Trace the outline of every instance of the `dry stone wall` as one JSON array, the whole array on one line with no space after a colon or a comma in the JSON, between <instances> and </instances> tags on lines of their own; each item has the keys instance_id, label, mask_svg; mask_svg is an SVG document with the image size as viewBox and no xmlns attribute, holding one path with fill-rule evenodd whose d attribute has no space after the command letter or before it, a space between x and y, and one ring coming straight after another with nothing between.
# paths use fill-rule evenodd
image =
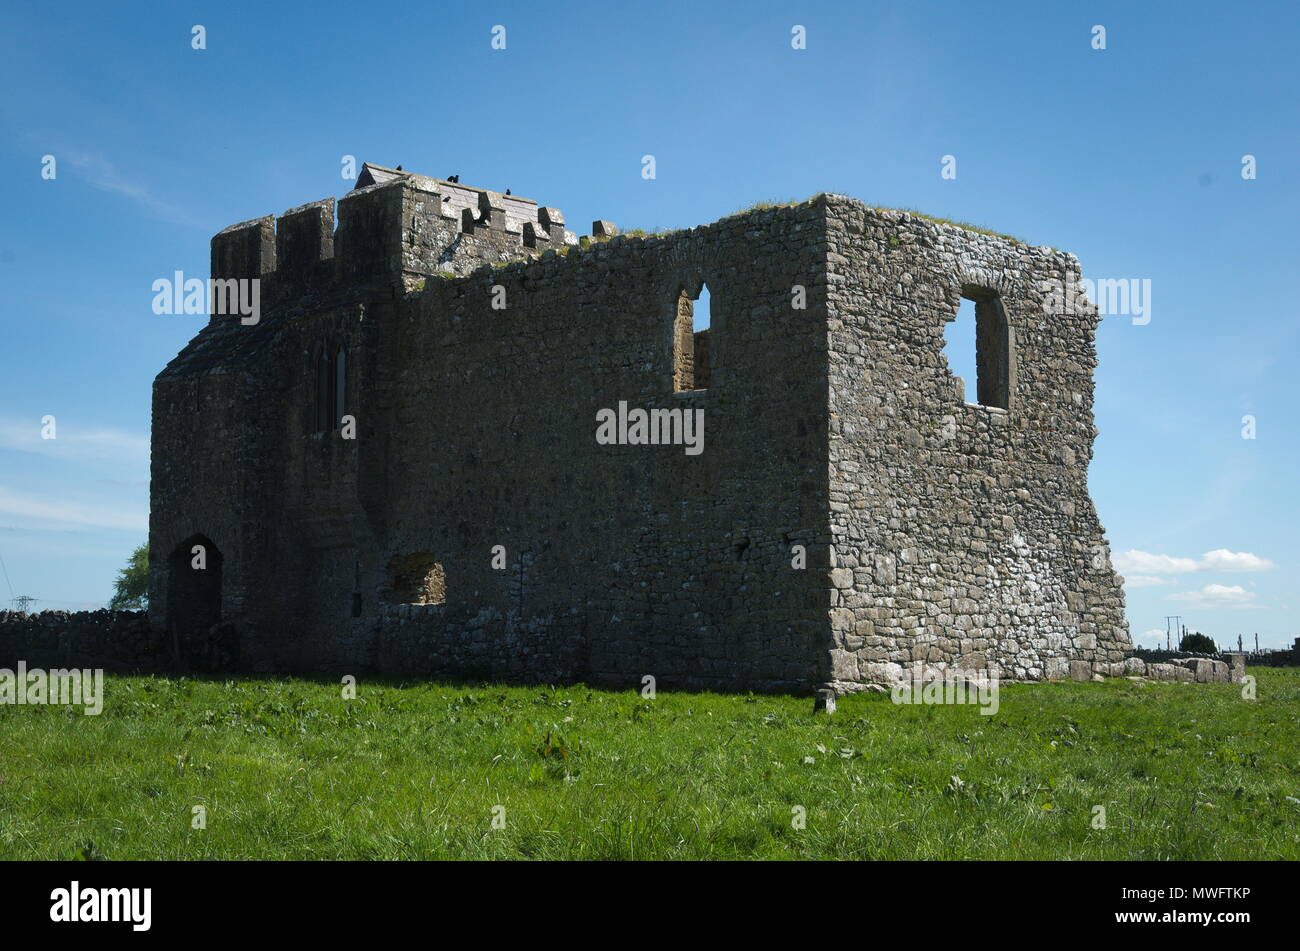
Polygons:
<instances>
[{"instance_id":1,"label":"dry stone wall","mask_svg":"<svg viewBox=\"0 0 1300 951\"><path fill-rule=\"evenodd\" d=\"M48 611L33 613L0 611L0 669L15 670L20 661L30 668L100 667L118 670L150 670L166 666L169 658L168 649L160 632L150 625L144 612L99 610L78 612Z\"/></svg>"}]
</instances>

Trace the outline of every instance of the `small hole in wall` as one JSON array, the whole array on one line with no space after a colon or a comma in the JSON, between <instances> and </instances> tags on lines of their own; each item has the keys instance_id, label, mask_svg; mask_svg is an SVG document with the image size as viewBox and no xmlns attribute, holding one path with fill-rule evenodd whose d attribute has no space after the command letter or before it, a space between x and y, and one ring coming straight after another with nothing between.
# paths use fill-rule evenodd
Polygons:
<instances>
[{"instance_id":1,"label":"small hole in wall","mask_svg":"<svg viewBox=\"0 0 1300 951\"><path fill-rule=\"evenodd\" d=\"M735 545L735 553L738 560L742 559L750 546L750 539L744 539Z\"/></svg>"},{"instance_id":2,"label":"small hole in wall","mask_svg":"<svg viewBox=\"0 0 1300 951\"><path fill-rule=\"evenodd\" d=\"M424 605L446 603L446 581L444 567L430 554L424 552L395 557L389 564L390 585L385 600L391 603Z\"/></svg>"}]
</instances>

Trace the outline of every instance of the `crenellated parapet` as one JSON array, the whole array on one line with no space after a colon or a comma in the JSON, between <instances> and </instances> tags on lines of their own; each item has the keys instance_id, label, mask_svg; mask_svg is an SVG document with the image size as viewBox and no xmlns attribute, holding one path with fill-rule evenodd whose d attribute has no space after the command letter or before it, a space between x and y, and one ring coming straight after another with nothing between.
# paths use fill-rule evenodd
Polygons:
<instances>
[{"instance_id":1,"label":"crenellated parapet","mask_svg":"<svg viewBox=\"0 0 1300 951\"><path fill-rule=\"evenodd\" d=\"M485 263L501 263L576 243L576 237L565 229L565 218L557 208L542 206L532 199L366 164L355 188L337 201L329 198L292 208L277 217L271 215L231 225L211 239L211 276L215 279L259 279L264 302L326 291L332 286L376 282L410 286L431 275L465 275Z\"/></svg>"},{"instance_id":2,"label":"crenellated parapet","mask_svg":"<svg viewBox=\"0 0 1300 951\"><path fill-rule=\"evenodd\" d=\"M276 272L276 233L274 216L268 216L230 225L214 236L211 242L210 273L213 280L260 278Z\"/></svg>"},{"instance_id":3,"label":"crenellated parapet","mask_svg":"<svg viewBox=\"0 0 1300 951\"><path fill-rule=\"evenodd\" d=\"M276 222L276 255L277 273L291 278L305 289L309 289L332 276L332 263L334 256L334 198L329 198L286 211Z\"/></svg>"}]
</instances>

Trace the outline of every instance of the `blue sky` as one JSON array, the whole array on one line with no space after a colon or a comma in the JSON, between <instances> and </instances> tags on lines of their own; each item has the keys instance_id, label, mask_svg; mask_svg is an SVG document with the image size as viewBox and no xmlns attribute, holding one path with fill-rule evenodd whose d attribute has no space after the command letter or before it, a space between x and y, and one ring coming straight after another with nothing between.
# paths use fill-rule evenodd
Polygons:
<instances>
[{"instance_id":1,"label":"blue sky","mask_svg":"<svg viewBox=\"0 0 1300 951\"><path fill-rule=\"evenodd\" d=\"M562 208L576 231L603 217L627 227L682 227L712 220L759 200L802 198L824 190L970 222L1077 253L1087 277L1151 280L1151 322L1111 316L1098 331L1097 445L1089 482L1127 589L1132 634L1148 644L1170 614L1221 639L1259 632L1261 645L1280 646L1300 634L1295 594L1300 568L1295 496L1300 466L1295 377L1300 335L1294 277L1300 246L1296 227L1300 17L1295 4L1101 3L388 3L8 3L0 16L0 170L4 343L0 401L0 600L25 592L56 608L103 604L129 551L146 537L151 379L199 328L204 318L154 316L151 283L176 271L206 277L210 236L225 225L345 191L343 156L504 189ZM656 180L641 178L642 155L656 156ZM794 25L806 26L807 49L790 48ZM206 27L206 50L191 49L193 25ZM57 178L42 179L42 156L56 156ZM957 158L957 178L941 178L942 156ZM40 438L44 416L56 417L57 439ZM1240 176L1245 154L1256 156L1257 179ZM496 24L506 26L506 50L490 48ZM1106 27L1106 50L1092 49L1093 25ZM1245 415L1255 417L1256 439L1241 438Z\"/></svg>"}]
</instances>

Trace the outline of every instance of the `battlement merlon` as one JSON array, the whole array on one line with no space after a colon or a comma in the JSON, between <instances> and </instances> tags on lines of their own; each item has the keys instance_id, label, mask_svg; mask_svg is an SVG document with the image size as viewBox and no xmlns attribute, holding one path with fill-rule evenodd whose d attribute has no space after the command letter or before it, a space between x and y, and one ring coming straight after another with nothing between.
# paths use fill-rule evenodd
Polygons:
<instances>
[{"instance_id":1,"label":"battlement merlon","mask_svg":"<svg viewBox=\"0 0 1300 951\"><path fill-rule=\"evenodd\" d=\"M548 248L558 248L577 243L558 209L538 205L535 200L366 164L355 188L338 200L328 198L290 209L277 217L270 215L231 225L214 236L211 243L211 276L215 279L260 279L264 300L312 292L336 282L407 282L438 274L466 274L485 263L498 263L533 256Z\"/></svg>"}]
</instances>

